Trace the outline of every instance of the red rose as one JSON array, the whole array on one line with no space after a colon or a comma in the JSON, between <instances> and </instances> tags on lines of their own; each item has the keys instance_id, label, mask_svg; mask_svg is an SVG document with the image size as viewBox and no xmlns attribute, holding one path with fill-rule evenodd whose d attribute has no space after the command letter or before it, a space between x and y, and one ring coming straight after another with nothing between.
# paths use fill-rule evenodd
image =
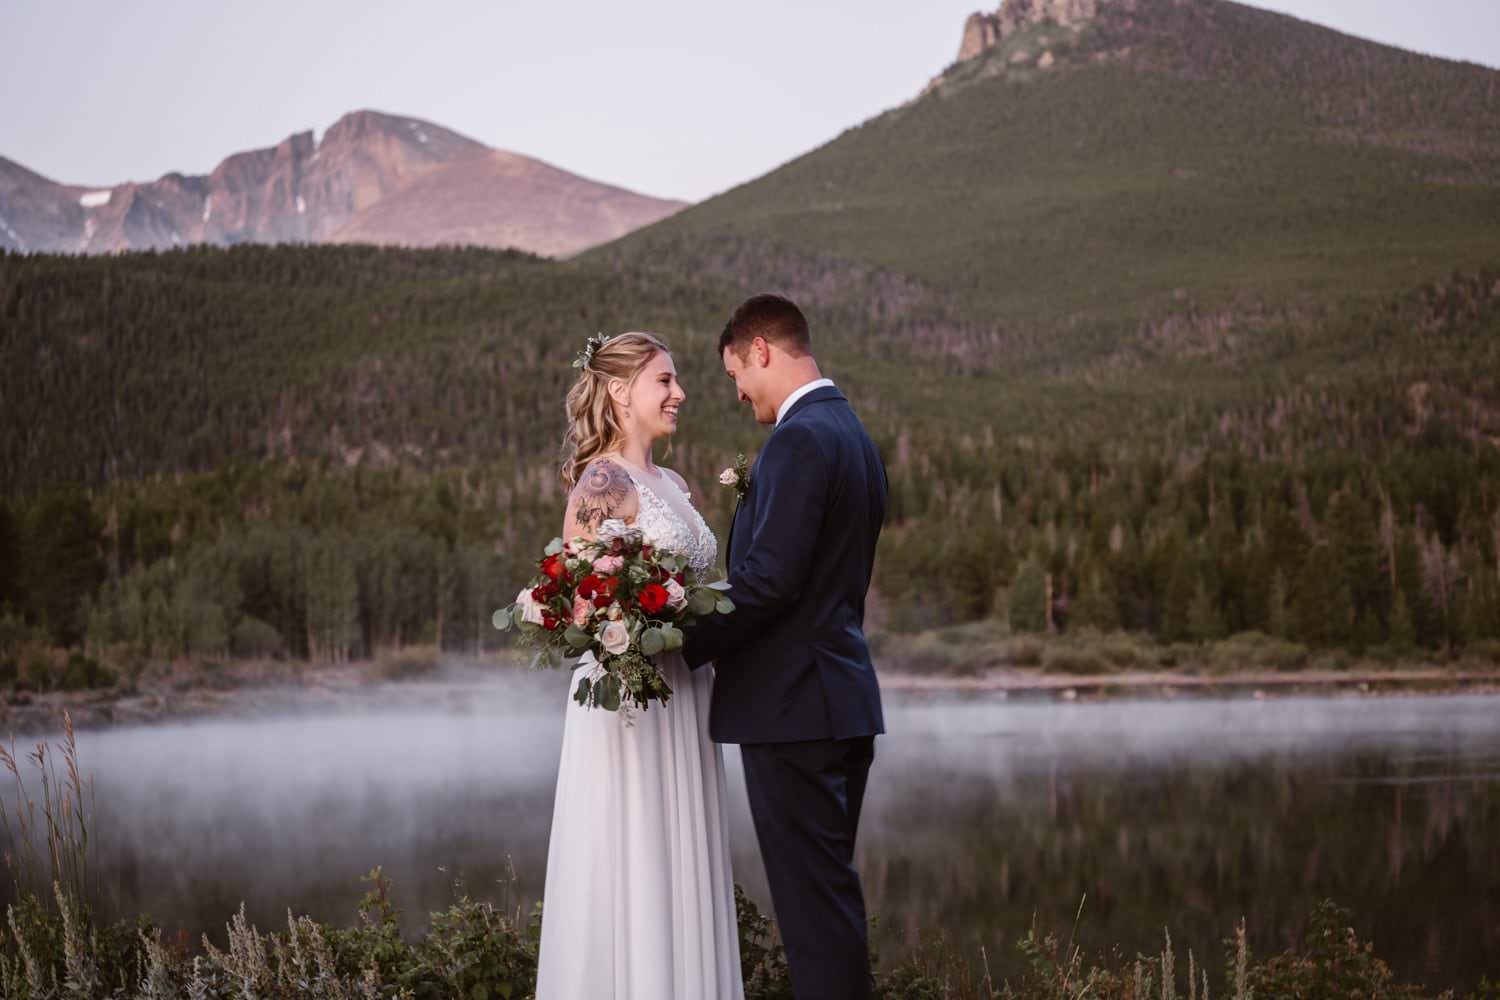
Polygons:
<instances>
[{"instance_id":1,"label":"red rose","mask_svg":"<svg viewBox=\"0 0 1500 1000\"><path fill-rule=\"evenodd\" d=\"M551 631L559 629L562 625L561 619L550 611L542 610L542 624L545 629Z\"/></svg>"},{"instance_id":2,"label":"red rose","mask_svg":"<svg viewBox=\"0 0 1500 1000\"><path fill-rule=\"evenodd\" d=\"M561 580L566 574L565 562L557 555L549 555L541 562L540 567L543 573L555 581Z\"/></svg>"},{"instance_id":3,"label":"red rose","mask_svg":"<svg viewBox=\"0 0 1500 1000\"><path fill-rule=\"evenodd\" d=\"M597 608L606 608L614 600L619 584L618 578L612 577L606 577L597 580L594 590L594 603Z\"/></svg>"},{"instance_id":4,"label":"red rose","mask_svg":"<svg viewBox=\"0 0 1500 1000\"><path fill-rule=\"evenodd\" d=\"M594 574L589 574L580 581L577 590L578 595L586 599L592 599L597 592L602 582L600 577Z\"/></svg>"},{"instance_id":5,"label":"red rose","mask_svg":"<svg viewBox=\"0 0 1500 1000\"><path fill-rule=\"evenodd\" d=\"M559 589L555 583L546 583L532 589L531 594L532 598L539 603L546 604L558 595Z\"/></svg>"},{"instance_id":6,"label":"red rose","mask_svg":"<svg viewBox=\"0 0 1500 1000\"><path fill-rule=\"evenodd\" d=\"M668 604L669 595L666 589L658 583L649 583L636 595L640 605L648 614L655 614Z\"/></svg>"}]
</instances>

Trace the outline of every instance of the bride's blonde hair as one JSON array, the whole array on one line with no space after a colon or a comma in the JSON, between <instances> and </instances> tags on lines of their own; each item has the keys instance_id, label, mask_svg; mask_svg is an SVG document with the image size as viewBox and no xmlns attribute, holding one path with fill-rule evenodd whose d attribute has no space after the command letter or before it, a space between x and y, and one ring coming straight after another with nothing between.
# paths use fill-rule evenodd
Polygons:
<instances>
[{"instance_id":1,"label":"bride's blonde hair","mask_svg":"<svg viewBox=\"0 0 1500 1000\"><path fill-rule=\"evenodd\" d=\"M625 436L608 389L611 379L621 379L628 387L658 352L671 353L663 339L651 333L629 332L611 338L605 343L594 348L586 358L576 381L566 395L568 425L563 444L560 478L565 488L571 489L590 462L599 455L618 449Z\"/></svg>"}]
</instances>

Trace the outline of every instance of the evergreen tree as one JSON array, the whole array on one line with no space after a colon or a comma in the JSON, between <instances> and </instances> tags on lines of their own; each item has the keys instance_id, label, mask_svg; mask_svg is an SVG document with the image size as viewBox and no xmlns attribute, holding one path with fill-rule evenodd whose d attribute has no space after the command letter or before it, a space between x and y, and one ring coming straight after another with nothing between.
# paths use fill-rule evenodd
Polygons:
<instances>
[{"instance_id":1,"label":"evergreen tree","mask_svg":"<svg viewBox=\"0 0 1500 1000\"><path fill-rule=\"evenodd\" d=\"M0 498L0 610L8 605L18 609L21 602L21 531L19 521L11 505L4 498Z\"/></svg>"},{"instance_id":2,"label":"evergreen tree","mask_svg":"<svg viewBox=\"0 0 1500 1000\"><path fill-rule=\"evenodd\" d=\"M1224 619L1215 602L1207 583L1200 578L1197 583L1189 606L1187 627L1189 636L1194 642L1203 643L1213 641L1224 637L1226 628Z\"/></svg>"},{"instance_id":3,"label":"evergreen tree","mask_svg":"<svg viewBox=\"0 0 1500 1000\"><path fill-rule=\"evenodd\" d=\"M1166 591L1162 615L1161 638L1168 642L1179 642L1191 638L1192 632L1190 615L1195 589L1195 577L1190 559L1185 550L1179 550Z\"/></svg>"},{"instance_id":4,"label":"evergreen tree","mask_svg":"<svg viewBox=\"0 0 1500 1000\"><path fill-rule=\"evenodd\" d=\"M1325 523L1330 547L1353 606L1353 619L1346 634L1353 639L1358 632L1370 635L1379 631L1369 624L1359 625L1361 620L1367 618L1377 621L1385 615L1390 599L1389 578L1384 566L1377 523L1368 505L1349 487L1334 494L1330 501Z\"/></svg>"},{"instance_id":5,"label":"evergreen tree","mask_svg":"<svg viewBox=\"0 0 1500 1000\"><path fill-rule=\"evenodd\" d=\"M1046 627L1046 573L1040 564L1033 559L1027 559L1018 571L1009 591L1009 621L1011 629L1016 632L1043 632Z\"/></svg>"},{"instance_id":6,"label":"evergreen tree","mask_svg":"<svg viewBox=\"0 0 1500 1000\"><path fill-rule=\"evenodd\" d=\"M1285 640L1291 637L1292 625L1290 619L1290 603L1284 575L1281 569L1277 568L1274 572L1268 602L1268 633L1274 637Z\"/></svg>"},{"instance_id":7,"label":"evergreen tree","mask_svg":"<svg viewBox=\"0 0 1500 1000\"><path fill-rule=\"evenodd\" d=\"M1395 555L1397 590L1405 599L1412 623L1414 640L1417 645L1426 648L1434 648L1442 644L1442 617L1427 596L1422 570L1421 551L1415 529L1407 527L1398 532Z\"/></svg>"},{"instance_id":8,"label":"evergreen tree","mask_svg":"<svg viewBox=\"0 0 1500 1000\"><path fill-rule=\"evenodd\" d=\"M75 646L84 636L82 612L84 599L94 597L105 578L106 568L100 549L101 525L84 493L76 489L61 489L44 496L31 510L23 535L23 578L25 583L24 610L47 631L58 646Z\"/></svg>"},{"instance_id":9,"label":"evergreen tree","mask_svg":"<svg viewBox=\"0 0 1500 1000\"><path fill-rule=\"evenodd\" d=\"M1400 653L1408 653L1416 647L1416 636L1411 614L1404 590L1398 589L1392 611L1389 633L1390 646Z\"/></svg>"},{"instance_id":10,"label":"evergreen tree","mask_svg":"<svg viewBox=\"0 0 1500 1000\"><path fill-rule=\"evenodd\" d=\"M1493 570L1485 566L1478 567L1469 575L1462 606L1461 625L1463 640L1469 642L1500 639L1500 585Z\"/></svg>"},{"instance_id":11,"label":"evergreen tree","mask_svg":"<svg viewBox=\"0 0 1500 1000\"><path fill-rule=\"evenodd\" d=\"M1309 551L1307 560L1298 576L1294 599L1293 619L1295 636L1299 641L1312 646L1326 646L1347 641L1354 630L1354 608L1347 582L1339 571L1339 563L1331 545L1320 542Z\"/></svg>"},{"instance_id":12,"label":"evergreen tree","mask_svg":"<svg viewBox=\"0 0 1500 1000\"><path fill-rule=\"evenodd\" d=\"M1112 576L1107 569L1095 564L1087 569L1079 596L1072 609L1071 623L1080 626L1091 626L1107 632L1119 628L1118 600Z\"/></svg>"}]
</instances>

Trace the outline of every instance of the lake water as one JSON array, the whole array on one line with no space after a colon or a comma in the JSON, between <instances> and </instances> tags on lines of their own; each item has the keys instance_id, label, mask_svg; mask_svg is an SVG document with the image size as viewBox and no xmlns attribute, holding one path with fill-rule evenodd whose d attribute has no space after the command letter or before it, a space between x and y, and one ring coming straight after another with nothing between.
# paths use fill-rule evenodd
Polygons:
<instances>
[{"instance_id":1,"label":"lake water","mask_svg":"<svg viewBox=\"0 0 1500 1000\"><path fill-rule=\"evenodd\" d=\"M880 915L882 950L894 958L910 935L947 944L978 966L981 946L997 979L1018 969L1015 942L1033 921L1066 937L1083 902L1076 938L1089 954L1119 943L1126 954L1157 950L1168 926L1184 967L1189 946L1220 980L1224 940L1244 916L1254 952L1267 956L1295 942L1315 901L1331 896L1350 909L1354 925L1402 977L1437 987L1468 987L1500 969L1500 698L1481 696L1072 702L1008 700L994 695L887 696L889 734L878 741L858 853L871 912ZM563 674L506 674L499 679L393 686L355 705L265 718L205 720L81 733L81 758L97 785L96 866L114 914L147 912L167 928L223 935L223 924L242 902L261 927L282 927L287 908L341 924L351 923L366 871L384 865L413 929L450 900L459 879L471 895L526 909L540 893L567 683ZM736 878L768 905L743 791L737 752L728 747Z\"/></svg>"}]
</instances>

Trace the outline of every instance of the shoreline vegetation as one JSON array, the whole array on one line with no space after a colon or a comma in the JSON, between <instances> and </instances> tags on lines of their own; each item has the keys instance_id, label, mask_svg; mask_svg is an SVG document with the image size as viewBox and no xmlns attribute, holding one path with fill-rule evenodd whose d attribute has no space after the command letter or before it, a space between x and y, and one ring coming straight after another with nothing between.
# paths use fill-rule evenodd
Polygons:
<instances>
[{"instance_id":1,"label":"shoreline vegetation","mask_svg":"<svg viewBox=\"0 0 1500 1000\"><path fill-rule=\"evenodd\" d=\"M1297 695L1352 696L1453 693L1500 694L1500 655L1486 648L1451 657L1402 655L1380 648L1358 657L1339 651L1314 654L1302 646L1247 632L1211 644L1159 644L1145 636L1084 630L1067 636L1014 635L1003 622L984 621L914 634L872 632L871 643L883 691L908 695L965 694L1064 700L1240 696L1262 698ZM0 687L0 732L24 735L55 731L65 710L81 728L151 723L216 715L253 715L351 706L399 687L407 698L440 697L454 686L527 670L529 658L517 650L503 650L482 656L454 654L425 644L382 652L372 659L319 663L292 659L179 657L170 661L137 663L130 675L75 653L52 649L47 683L37 684L35 673Z\"/></svg>"},{"instance_id":2,"label":"shoreline vegetation","mask_svg":"<svg viewBox=\"0 0 1500 1000\"><path fill-rule=\"evenodd\" d=\"M288 911L285 930L262 930L247 921L243 904L219 932L167 937L146 913L109 924L96 915L97 878L88 865L94 818L94 789L79 760L72 719L64 714L60 744L44 741L19 761L13 749L0 748L0 764L12 775L14 797L0 797L11 898L0 934L0 995L10 1000L255 1000L518 1000L533 997L543 904L528 913L472 897L458 884L453 905L430 914L429 926L416 938L404 936L389 877L378 867L363 878L371 887L356 907L354 924L342 928ZM1371 1000L1498 1000L1500 985L1485 976L1471 991L1431 993L1419 985L1401 983L1350 922L1350 914L1327 899L1313 907L1299 945L1264 959L1254 954L1242 919L1223 941L1224 953L1218 961L1175 950L1168 927L1159 953L1126 957L1118 947L1090 958L1078 934L1087 932L1083 899L1066 938L1034 925L1016 942L1026 969L1016 980L996 981L944 940L888 942L871 919L876 1000L1177 1000L1355 996ZM791 1000L790 980L774 923L737 886L736 903L746 1000ZM879 947L893 942L911 947L900 963L881 963ZM989 969L989 956L980 948L981 969Z\"/></svg>"}]
</instances>

